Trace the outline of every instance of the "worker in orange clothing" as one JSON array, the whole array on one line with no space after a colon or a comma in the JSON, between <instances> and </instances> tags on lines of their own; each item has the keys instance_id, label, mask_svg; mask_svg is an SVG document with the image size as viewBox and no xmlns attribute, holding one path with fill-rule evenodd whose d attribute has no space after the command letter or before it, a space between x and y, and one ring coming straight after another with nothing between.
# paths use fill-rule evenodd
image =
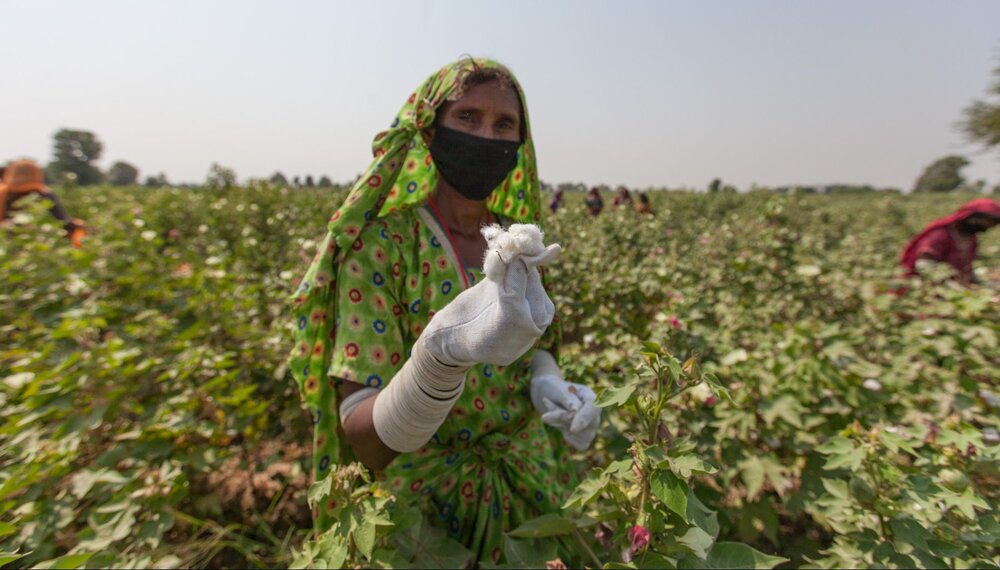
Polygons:
<instances>
[{"instance_id":1,"label":"worker in orange clothing","mask_svg":"<svg viewBox=\"0 0 1000 570\"><path fill-rule=\"evenodd\" d=\"M27 159L21 159L10 162L6 167L0 167L0 221L7 220L9 211L17 209L14 204L34 192L53 203L50 211L55 217L64 223L64 228L74 247L80 248L82 238L86 233L82 220L76 219L71 219L58 198L44 182L44 172L35 162Z\"/></svg>"}]
</instances>

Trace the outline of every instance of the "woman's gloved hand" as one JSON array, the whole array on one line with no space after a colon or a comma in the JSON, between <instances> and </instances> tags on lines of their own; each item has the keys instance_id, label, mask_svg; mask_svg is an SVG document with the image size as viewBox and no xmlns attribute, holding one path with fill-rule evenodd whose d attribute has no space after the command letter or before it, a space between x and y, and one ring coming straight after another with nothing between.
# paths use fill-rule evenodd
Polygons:
<instances>
[{"instance_id":1,"label":"woman's gloved hand","mask_svg":"<svg viewBox=\"0 0 1000 570\"><path fill-rule=\"evenodd\" d=\"M600 425L601 409L594 405L596 396L592 389L584 385L567 382L563 379L553 356L545 350L536 350L532 362L533 373L530 391L532 403L539 412L543 422L560 430L568 443L578 450L585 450L592 444Z\"/></svg>"},{"instance_id":2,"label":"woman's gloved hand","mask_svg":"<svg viewBox=\"0 0 1000 570\"><path fill-rule=\"evenodd\" d=\"M531 224L513 224L508 231L496 225L482 229L489 245L484 262L486 279L464 291L434 316L420 336L425 348L443 364L467 367L477 363L509 365L526 352L542 334L551 322L554 314L554 306L544 290L537 267L555 259L561 250L558 244L544 246L541 229Z\"/></svg>"}]
</instances>

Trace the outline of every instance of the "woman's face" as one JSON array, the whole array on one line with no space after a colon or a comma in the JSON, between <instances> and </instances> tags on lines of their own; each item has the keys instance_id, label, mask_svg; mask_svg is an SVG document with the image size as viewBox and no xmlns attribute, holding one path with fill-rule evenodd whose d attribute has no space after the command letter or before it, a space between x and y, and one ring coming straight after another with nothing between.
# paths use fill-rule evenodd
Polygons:
<instances>
[{"instance_id":1,"label":"woman's face","mask_svg":"<svg viewBox=\"0 0 1000 570\"><path fill-rule=\"evenodd\" d=\"M520 142L521 125L519 97L514 90L503 87L496 81L477 85L467 90L459 100L444 103L438 111L438 121L442 126L482 138Z\"/></svg>"},{"instance_id":2,"label":"woman's face","mask_svg":"<svg viewBox=\"0 0 1000 570\"><path fill-rule=\"evenodd\" d=\"M998 220L990 216L984 214L976 213L959 223L959 228L965 233L973 234L985 232L997 224Z\"/></svg>"}]
</instances>

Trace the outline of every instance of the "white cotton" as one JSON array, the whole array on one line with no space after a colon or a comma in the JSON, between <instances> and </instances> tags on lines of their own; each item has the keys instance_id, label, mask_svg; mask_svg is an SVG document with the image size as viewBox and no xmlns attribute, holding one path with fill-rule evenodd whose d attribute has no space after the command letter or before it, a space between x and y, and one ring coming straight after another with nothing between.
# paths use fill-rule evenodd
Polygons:
<instances>
[{"instance_id":1,"label":"white cotton","mask_svg":"<svg viewBox=\"0 0 1000 570\"><path fill-rule=\"evenodd\" d=\"M555 312L554 305L545 292L537 266L550 262L558 256L561 248L556 244L544 247L541 231L535 226L515 223L508 232L499 226L489 226L482 229L488 243L484 266L485 278L471 288L464 291L433 317L421 337L425 339L427 349L445 364L467 366L478 363L508 365L527 352L550 324Z\"/></svg>"}]
</instances>

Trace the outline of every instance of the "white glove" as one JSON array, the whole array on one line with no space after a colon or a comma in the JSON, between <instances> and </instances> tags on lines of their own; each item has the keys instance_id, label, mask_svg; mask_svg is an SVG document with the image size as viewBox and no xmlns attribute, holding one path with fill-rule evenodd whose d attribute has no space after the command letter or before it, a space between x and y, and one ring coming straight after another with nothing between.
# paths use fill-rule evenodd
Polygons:
<instances>
[{"instance_id":1,"label":"white glove","mask_svg":"<svg viewBox=\"0 0 1000 570\"><path fill-rule=\"evenodd\" d=\"M596 396L592 389L584 385L566 382L561 376L554 359L546 350L536 350L532 364L533 372L530 391L532 402L541 415L542 422L562 431L565 440L576 449L582 451L590 446L599 428L602 410L594 405Z\"/></svg>"},{"instance_id":2,"label":"white glove","mask_svg":"<svg viewBox=\"0 0 1000 570\"><path fill-rule=\"evenodd\" d=\"M552 261L560 253L560 246L556 244L545 247L540 229L531 224L513 224L508 231L497 225L487 226L482 231L488 243L484 264L486 278L471 288L464 291L433 317L421 336L424 345L442 364L467 367L477 363L509 365L526 352L542 334L551 322L554 314L554 306L543 289L537 266Z\"/></svg>"}]
</instances>

